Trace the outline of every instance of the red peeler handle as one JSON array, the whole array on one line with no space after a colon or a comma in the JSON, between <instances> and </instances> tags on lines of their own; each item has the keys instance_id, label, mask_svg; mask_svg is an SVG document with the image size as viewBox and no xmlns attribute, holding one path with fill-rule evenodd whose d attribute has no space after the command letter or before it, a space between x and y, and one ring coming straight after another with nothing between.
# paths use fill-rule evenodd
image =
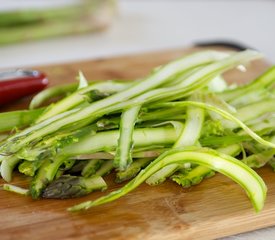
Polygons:
<instances>
[{"instance_id":1,"label":"red peeler handle","mask_svg":"<svg viewBox=\"0 0 275 240\"><path fill-rule=\"evenodd\" d=\"M18 99L35 93L40 91L46 87L48 83L48 79L47 79L45 74L38 71L30 70L12 70L10 71L0 72L0 105L4 104L9 103Z\"/></svg>"}]
</instances>

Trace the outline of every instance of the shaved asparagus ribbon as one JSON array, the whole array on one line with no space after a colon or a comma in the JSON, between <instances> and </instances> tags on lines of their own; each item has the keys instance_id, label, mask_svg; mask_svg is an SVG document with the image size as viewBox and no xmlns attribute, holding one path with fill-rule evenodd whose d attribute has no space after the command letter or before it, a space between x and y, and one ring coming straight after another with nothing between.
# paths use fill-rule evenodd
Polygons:
<instances>
[{"instance_id":1,"label":"shaved asparagus ribbon","mask_svg":"<svg viewBox=\"0 0 275 240\"><path fill-rule=\"evenodd\" d=\"M183 148L173 149L161 155L138 174L135 178L120 189L98 199L94 201L87 201L75 206L68 208L69 211L75 211L87 209L115 200L123 196L137 187L153 174L162 168L170 164L176 164L174 163L183 164L189 162L207 167L221 173L230 178L241 186L246 192L253 205L256 212L259 212L263 207L266 196L267 188L264 182L258 174L253 170L240 161L228 155L226 155L212 149L196 147L187 147Z\"/></svg>"}]
</instances>

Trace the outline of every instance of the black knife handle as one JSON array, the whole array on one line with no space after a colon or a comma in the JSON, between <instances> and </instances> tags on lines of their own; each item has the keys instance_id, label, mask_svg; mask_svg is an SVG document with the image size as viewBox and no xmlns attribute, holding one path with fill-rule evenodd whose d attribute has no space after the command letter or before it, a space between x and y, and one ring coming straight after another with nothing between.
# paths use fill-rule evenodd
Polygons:
<instances>
[{"instance_id":1,"label":"black knife handle","mask_svg":"<svg viewBox=\"0 0 275 240\"><path fill-rule=\"evenodd\" d=\"M253 48L245 44L237 42L238 41L228 40L209 40L204 41L196 41L194 44L195 46L200 47L226 47L234 49L238 51L242 51L248 49L254 49L255 51L255 48Z\"/></svg>"}]
</instances>

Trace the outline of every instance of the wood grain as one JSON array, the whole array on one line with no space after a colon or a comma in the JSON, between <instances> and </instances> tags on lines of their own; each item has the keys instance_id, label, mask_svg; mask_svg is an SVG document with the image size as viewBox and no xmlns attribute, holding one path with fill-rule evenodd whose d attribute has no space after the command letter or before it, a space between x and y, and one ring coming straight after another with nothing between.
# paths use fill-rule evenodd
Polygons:
<instances>
[{"instance_id":1,"label":"wood grain","mask_svg":"<svg viewBox=\"0 0 275 240\"><path fill-rule=\"evenodd\" d=\"M275 175L270 168L263 168L258 171L268 185L268 195L265 207L260 214L255 214L252 207L243 190L229 179L219 174L195 187L184 189L169 181L155 187L150 187L144 184L126 196L114 202L94 208L86 212L74 213L66 212L66 208L73 205L89 199L94 199L107 193L94 193L89 196L77 199L61 200L33 200L28 197L19 196L12 193L1 191L0 196L0 240L18 239L138 239L212 239L275 225ZM52 85L76 81L74 80L78 70L82 70L89 79L108 79L117 78L126 80L140 78L149 73L152 68L188 53L202 49L194 48L188 49L172 50L164 52L144 54L108 59L99 59L91 61L49 66L37 67L47 73ZM244 73L235 70L226 74L226 78L231 82L242 82L250 80L262 73L269 65L264 61L256 61L248 66L248 71ZM26 98L18 102L1 109L3 111L22 108L27 106L30 98ZM22 186L26 186L27 180L15 175L13 183ZM109 192L122 186L113 184L113 176L107 178L110 185Z\"/></svg>"}]
</instances>

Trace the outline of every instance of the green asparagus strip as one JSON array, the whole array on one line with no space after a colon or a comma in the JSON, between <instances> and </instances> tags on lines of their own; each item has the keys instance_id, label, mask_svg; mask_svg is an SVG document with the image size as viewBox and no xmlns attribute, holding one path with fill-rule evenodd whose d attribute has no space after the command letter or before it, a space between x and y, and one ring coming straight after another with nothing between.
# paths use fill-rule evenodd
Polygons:
<instances>
[{"instance_id":1,"label":"green asparagus strip","mask_svg":"<svg viewBox=\"0 0 275 240\"><path fill-rule=\"evenodd\" d=\"M34 122L37 117L43 112L43 111L42 107L41 109L31 110L25 110L6 112L0 113L0 132L8 131L12 130L16 127L17 128L21 128L26 126L29 125Z\"/></svg>"},{"instance_id":2,"label":"green asparagus strip","mask_svg":"<svg viewBox=\"0 0 275 240\"><path fill-rule=\"evenodd\" d=\"M234 106L235 107L240 108L244 106L248 103L252 104L263 100L266 99L274 98L274 93L270 92L272 91L267 91L266 89L262 88L258 89L256 89L238 97L237 98L230 101L229 100L230 105Z\"/></svg>"},{"instance_id":3,"label":"green asparagus strip","mask_svg":"<svg viewBox=\"0 0 275 240\"><path fill-rule=\"evenodd\" d=\"M95 174L97 170L101 167L104 161L105 160L95 159L91 159L93 160L89 160L88 162L84 167L81 172L81 175L84 177L88 177Z\"/></svg>"},{"instance_id":4,"label":"green asparagus strip","mask_svg":"<svg viewBox=\"0 0 275 240\"><path fill-rule=\"evenodd\" d=\"M199 184L204 178L208 178L214 176L216 172L212 170L212 169L205 166L200 165L189 171L186 173L182 173L180 172L172 176L171 179L183 187L189 187L193 185ZM241 148L240 144L233 144L226 147L217 149L218 152L229 155L233 157L237 156L240 152Z\"/></svg>"},{"instance_id":5,"label":"green asparagus strip","mask_svg":"<svg viewBox=\"0 0 275 240\"><path fill-rule=\"evenodd\" d=\"M144 147L133 149L133 158L150 158L157 157L162 153L168 149L161 146L149 145L148 147ZM82 160L81 162L85 162L83 160L90 159L94 159L113 160L114 158L114 154L111 150L111 152L100 152L88 154L79 155L72 158L79 160ZM84 165L78 163L82 166L80 172L86 163L83 163Z\"/></svg>"},{"instance_id":6,"label":"green asparagus strip","mask_svg":"<svg viewBox=\"0 0 275 240\"><path fill-rule=\"evenodd\" d=\"M75 161L75 163L73 167L66 172L68 174L73 174L80 173L85 166L86 166L89 161L90 160L83 160L79 161ZM79 160L78 158L77 160Z\"/></svg>"},{"instance_id":7,"label":"green asparagus strip","mask_svg":"<svg viewBox=\"0 0 275 240\"><path fill-rule=\"evenodd\" d=\"M243 107L239 109L238 110L234 115L237 118L241 121L245 123L249 121L250 120L255 119L260 116L266 113L273 112L275 111L275 103L274 105L275 99L269 99L263 101L250 104ZM238 123L233 122L223 121L223 125L228 128L236 128L237 124Z\"/></svg>"},{"instance_id":8,"label":"green asparagus strip","mask_svg":"<svg viewBox=\"0 0 275 240\"><path fill-rule=\"evenodd\" d=\"M18 167L19 172L20 172L28 176L34 177L32 176L34 176L36 172L42 164L42 161L23 161Z\"/></svg>"},{"instance_id":9,"label":"green asparagus strip","mask_svg":"<svg viewBox=\"0 0 275 240\"><path fill-rule=\"evenodd\" d=\"M140 171L140 170L148 165L153 159L154 158L142 158L134 161L133 162L125 171L121 171L117 172L116 177L116 182L120 183L121 182L134 178Z\"/></svg>"},{"instance_id":10,"label":"green asparagus strip","mask_svg":"<svg viewBox=\"0 0 275 240\"><path fill-rule=\"evenodd\" d=\"M122 113L121 117L120 130L120 135L118 141L118 145L116 149L116 154L113 162L114 166L115 167L121 171L122 171L126 170L128 166L132 163L132 150L134 143L132 138L133 138L134 127L137 119L138 114L140 110L141 106L135 106L135 107L128 109L123 112Z\"/></svg>"},{"instance_id":11,"label":"green asparagus strip","mask_svg":"<svg viewBox=\"0 0 275 240\"><path fill-rule=\"evenodd\" d=\"M22 160L20 159L15 156L11 156L13 155L9 156L5 156L2 161L1 166L1 175L3 179L7 182L10 182L12 179L12 173L17 164Z\"/></svg>"},{"instance_id":12,"label":"green asparagus strip","mask_svg":"<svg viewBox=\"0 0 275 240\"><path fill-rule=\"evenodd\" d=\"M130 163L132 162L131 155L132 138L132 134L138 113L139 113L141 106L142 105L138 105L126 110L121 117L121 129L120 127L121 132L118 144L117 152L116 157L114 163L115 167L117 167L121 170L125 170ZM182 79L178 86L185 88L191 87L198 82L201 77L201 75L204 76L209 72L206 70L208 68L206 67L197 72L193 74L198 78L195 78L191 75ZM136 102L148 97L146 94L136 98ZM211 65L209 70L213 73L216 67L218 67L221 72L220 65L213 67ZM163 91L163 89L159 89L154 92L154 90L153 94L158 93L159 91ZM229 68L226 63L224 67ZM206 77L209 79L209 76ZM149 92L149 95L152 94ZM204 86L203 84L200 85ZM188 90L185 91L188 92ZM187 74L188 75L188 71Z\"/></svg>"},{"instance_id":13,"label":"green asparagus strip","mask_svg":"<svg viewBox=\"0 0 275 240\"><path fill-rule=\"evenodd\" d=\"M29 189L22 188L11 184L3 184L3 190L10 191L8 192L13 192L18 194L25 195L25 196L29 195Z\"/></svg>"},{"instance_id":14,"label":"green asparagus strip","mask_svg":"<svg viewBox=\"0 0 275 240\"><path fill-rule=\"evenodd\" d=\"M81 72L83 71L79 71L78 77L77 78L79 82L78 86L78 90L82 89L83 88L88 87L89 83L88 85L88 82L85 77L83 73Z\"/></svg>"},{"instance_id":15,"label":"green asparagus strip","mask_svg":"<svg viewBox=\"0 0 275 240\"><path fill-rule=\"evenodd\" d=\"M274 86L275 72L275 66L274 66L270 68L264 73L255 80L250 83L243 86L241 86L237 88L229 90L227 90L221 93L219 93L219 96L223 98L225 101L229 102L233 100L250 92L252 92L258 89L268 88L272 88L270 87Z\"/></svg>"},{"instance_id":16,"label":"green asparagus strip","mask_svg":"<svg viewBox=\"0 0 275 240\"><path fill-rule=\"evenodd\" d=\"M175 182L179 185L185 188L187 188L191 186L199 184L203 179L214 176L215 175L215 171L207 167L199 165L186 174L180 172L175 174L171 176L171 180Z\"/></svg>"},{"instance_id":17,"label":"green asparagus strip","mask_svg":"<svg viewBox=\"0 0 275 240\"><path fill-rule=\"evenodd\" d=\"M77 89L78 84L76 83L70 83L72 84L68 84L60 85L48 88L40 92L33 97L28 108L32 110L37 108L44 104L47 101L53 98L66 95L73 92Z\"/></svg>"},{"instance_id":18,"label":"green asparagus strip","mask_svg":"<svg viewBox=\"0 0 275 240\"><path fill-rule=\"evenodd\" d=\"M88 5L83 2L80 4L72 4L61 6L54 8L27 9L23 9L20 11L11 11L1 12L0 27L13 27L23 25L37 24L38 23L56 19L63 19L67 20L71 18L75 18L84 13L87 14L89 10L88 6L92 4Z\"/></svg>"},{"instance_id":19,"label":"green asparagus strip","mask_svg":"<svg viewBox=\"0 0 275 240\"><path fill-rule=\"evenodd\" d=\"M257 173L240 161L228 155L223 154L211 149L195 147L187 147L183 149L175 149L168 151L153 162L137 175L138 176L120 189L98 199L94 201L88 201L74 206L68 209L70 211L76 211L84 209L88 209L91 207L100 205L117 199L123 196L137 187L149 177L163 167L170 164L177 163L183 164L186 162L203 165L221 173L230 178L244 188L254 207L256 212L260 211L263 207L266 196L267 187L261 178L257 174Z\"/></svg>"},{"instance_id":20,"label":"green asparagus strip","mask_svg":"<svg viewBox=\"0 0 275 240\"><path fill-rule=\"evenodd\" d=\"M188 146L192 146L196 143L200 136L204 120L204 111L202 108L198 108L188 107L186 112L187 118L185 124L185 126L176 142L174 143L173 148L183 147ZM161 183L165 181L167 177L171 176L179 167L182 167L178 164L171 164L163 168L151 176L146 180L146 183L150 185L156 185ZM200 100L200 96L194 96L189 99Z\"/></svg>"},{"instance_id":21,"label":"green asparagus strip","mask_svg":"<svg viewBox=\"0 0 275 240\"><path fill-rule=\"evenodd\" d=\"M49 184L45 189L42 194L43 198L47 198L62 199L79 197L84 196L94 191L99 190L104 191L107 187L107 185L103 178L99 176L85 177L81 177L66 175L64 175Z\"/></svg>"},{"instance_id":22,"label":"green asparagus strip","mask_svg":"<svg viewBox=\"0 0 275 240\"><path fill-rule=\"evenodd\" d=\"M121 82L111 81L103 81L105 82L101 82L95 83L87 87L81 88L77 91L67 97L56 103L51 105L42 113L36 121L37 123L41 122L46 119L47 119L72 108L88 100L88 93L96 94L100 94L100 92L109 93L113 93L121 91L127 88L134 83ZM91 97L90 100L94 100Z\"/></svg>"},{"instance_id":23,"label":"green asparagus strip","mask_svg":"<svg viewBox=\"0 0 275 240\"><path fill-rule=\"evenodd\" d=\"M265 146L273 148L275 147L275 144L267 141L262 138L254 132L240 120L231 114L223 110L208 104L203 103L199 102L185 101L183 102L176 102L164 103L156 104L155 103L154 108L168 107L181 107L190 106L201 107L201 108L215 112L219 114L226 119L227 119L234 122L235 123L247 133L251 138Z\"/></svg>"},{"instance_id":24,"label":"green asparagus strip","mask_svg":"<svg viewBox=\"0 0 275 240\"><path fill-rule=\"evenodd\" d=\"M273 171L275 171L275 157L273 157L269 160L268 164L273 168Z\"/></svg>"},{"instance_id":25,"label":"green asparagus strip","mask_svg":"<svg viewBox=\"0 0 275 240\"><path fill-rule=\"evenodd\" d=\"M40 197L42 192L48 184L52 182L57 173L59 168L61 165L66 159L65 157L61 156L59 158L58 156L55 160L47 159L45 160L42 165L33 179L31 183L30 190L31 195L33 199L36 199Z\"/></svg>"},{"instance_id":26,"label":"green asparagus strip","mask_svg":"<svg viewBox=\"0 0 275 240\"><path fill-rule=\"evenodd\" d=\"M113 131L100 132L95 135L88 135L82 138L81 141L72 144L66 147L62 150L62 154L69 156L74 156L104 151L108 152L114 150L117 145L117 140L119 136L119 130L111 130ZM172 145L177 137L175 129L170 127L160 127L158 128L150 128L138 129L134 130L133 139L135 143L135 146L139 147L153 145Z\"/></svg>"},{"instance_id":27,"label":"green asparagus strip","mask_svg":"<svg viewBox=\"0 0 275 240\"><path fill-rule=\"evenodd\" d=\"M113 165L112 161L108 161L108 160L104 162L101 166L96 172L94 175L95 176L104 176L108 174L112 171L113 167Z\"/></svg>"},{"instance_id":28,"label":"green asparagus strip","mask_svg":"<svg viewBox=\"0 0 275 240\"><path fill-rule=\"evenodd\" d=\"M247 165L252 168L259 168L263 166L273 158L275 154L275 149L271 149L273 150L267 150L260 153L255 154L251 155L246 158L245 158L241 161L243 162Z\"/></svg>"}]
</instances>

